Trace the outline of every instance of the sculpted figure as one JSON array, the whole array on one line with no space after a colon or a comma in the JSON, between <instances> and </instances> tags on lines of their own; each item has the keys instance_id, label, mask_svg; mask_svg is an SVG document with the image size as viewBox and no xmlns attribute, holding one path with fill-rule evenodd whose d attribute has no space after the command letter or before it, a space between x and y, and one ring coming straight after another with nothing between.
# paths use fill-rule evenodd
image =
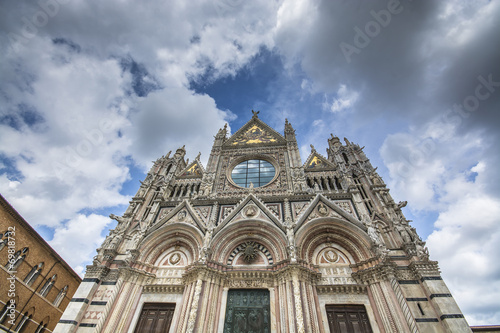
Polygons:
<instances>
[{"instance_id":1,"label":"sculpted figure","mask_svg":"<svg viewBox=\"0 0 500 333\"><path fill-rule=\"evenodd\" d=\"M113 238L112 239L110 245L109 243L109 248L112 249L116 249L118 246L122 238L122 236L120 235L115 235L111 237Z\"/></svg>"},{"instance_id":2,"label":"sculpted figure","mask_svg":"<svg viewBox=\"0 0 500 333\"><path fill-rule=\"evenodd\" d=\"M401 225L396 225L396 230L398 231L402 238L405 244L406 243L411 243L411 238L405 227Z\"/></svg>"},{"instance_id":3,"label":"sculpted figure","mask_svg":"<svg viewBox=\"0 0 500 333\"><path fill-rule=\"evenodd\" d=\"M401 201L397 204L397 208L400 209L406 206L407 205L407 201Z\"/></svg>"},{"instance_id":4,"label":"sculpted figure","mask_svg":"<svg viewBox=\"0 0 500 333\"><path fill-rule=\"evenodd\" d=\"M209 228L206 233L203 240L203 244L200 250L200 252L199 259L203 262L205 262L207 259L209 252L209 247L213 233L214 226L213 228L213 226Z\"/></svg>"},{"instance_id":5,"label":"sculpted figure","mask_svg":"<svg viewBox=\"0 0 500 333\"><path fill-rule=\"evenodd\" d=\"M292 262L295 262L297 259L295 242L295 238L293 229L294 225L292 224L290 224L286 226L287 231L288 251Z\"/></svg>"},{"instance_id":6,"label":"sculpted figure","mask_svg":"<svg viewBox=\"0 0 500 333\"><path fill-rule=\"evenodd\" d=\"M133 237L131 242L132 248L136 248L140 241L143 235L143 233L141 232L137 232Z\"/></svg>"},{"instance_id":7,"label":"sculpted figure","mask_svg":"<svg viewBox=\"0 0 500 333\"><path fill-rule=\"evenodd\" d=\"M326 216L328 212L328 211L325 205L324 204L320 204L318 207L318 213L323 216Z\"/></svg>"},{"instance_id":8,"label":"sculpted figure","mask_svg":"<svg viewBox=\"0 0 500 333\"><path fill-rule=\"evenodd\" d=\"M111 242L113 237L112 235L107 235L105 239L101 246L101 248L108 248Z\"/></svg>"},{"instance_id":9,"label":"sculpted figure","mask_svg":"<svg viewBox=\"0 0 500 333\"><path fill-rule=\"evenodd\" d=\"M124 215L125 216L129 216L134 213L135 208L137 205L137 203L135 202L131 202Z\"/></svg>"},{"instance_id":10,"label":"sculpted figure","mask_svg":"<svg viewBox=\"0 0 500 333\"><path fill-rule=\"evenodd\" d=\"M429 253L428 248L424 246L424 243L418 242L416 244L417 255L420 259L425 261L428 260L429 260Z\"/></svg>"},{"instance_id":11,"label":"sculpted figure","mask_svg":"<svg viewBox=\"0 0 500 333\"><path fill-rule=\"evenodd\" d=\"M367 232L369 236L377 246L383 246L383 242L381 240L379 236L379 232L374 226L374 225L368 216L364 215L363 216L363 221L367 227Z\"/></svg>"},{"instance_id":12,"label":"sculpted figure","mask_svg":"<svg viewBox=\"0 0 500 333\"><path fill-rule=\"evenodd\" d=\"M213 234L213 227L210 227L207 231L204 237L203 243L203 247L206 248L208 248Z\"/></svg>"},{"instance_id":13,"label":"sculpted figure","mask_svg":"<svg viewBox=\"0 0 500 333\"><path fill-rule=\"evenodd\" d=\"M123 217L114 215L115 214L111 214L108 216L112 219L116 220L118 223L117 227L115 228L115 232L117 233L121 233L127 228L128 224L128 219Z\"/></svg>"}]
</instances>

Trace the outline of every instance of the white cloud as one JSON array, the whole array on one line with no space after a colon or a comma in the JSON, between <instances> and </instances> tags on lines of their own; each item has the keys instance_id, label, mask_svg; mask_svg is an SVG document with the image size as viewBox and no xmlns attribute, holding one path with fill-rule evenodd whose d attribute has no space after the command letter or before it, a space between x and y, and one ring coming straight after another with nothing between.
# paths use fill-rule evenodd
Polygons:
<instances>
[{"instance_id":1,"label":"white cloud","mask_svg":"<svg viewBox=\"0 0 500 333\"><path fill-rule=\"evenodd\" d=\"M210 67L209 78L214 79L220 76L233 75L265 46L272 48L277 4L269 1L240 2L194 3L156 1L145 5L130 1L112 1L96 4L75 0L58 9L45 26L39 28L32 38L9 42L5 32L23 35L23 18L29 19L42 9L35 3L2 3L3 32L0 36L0 49L4 55L0 68L2 79L0 98L4 107L0 114L0 154L11 163L8 171L0 175L1 192L31 224L55 228L53 243L64 258L67 253L63 245L72 243L79 253L70 264L81 269L90 259L88 249L97 247L95 240L90 244L76 233L76 223L95 223L92 232L101 232L108 218L94 215L82 215L86 211L126 204L129 198L120 194L121 187L129 177L130 162L148 170L151 161L173 149L186 144L188 156L203 152L202 159L206 161L211 147L210 137L235 116L230 110L219 110L210 96L194 94L189 88L189 80L205 74ZM140 97L134 94L138 80L160 89ZM130 70L124 70L122 59L131 59L145 71L142 78ZM30 109L28 116L37 120L23 118L21 107ZM65 227L60 223L69 220Z\"/></svg>"},{"instance_id":2,"label":"white cloud","mask_svg":"<svg viewBox=\"0 0 500 333\"><path fill-rule=\"evenodd\" d=\"M437 212L438 216L434 223L434 229L427 239L427 243L432 259L439 262L446 282L471 325L488 324L496 324L500 318L494 309L500 297L500 284L497 277L500 273L500 264L497 263L496 254L500 252L500 197L489 192L488 187L490 182L486 173L491 167L492 159L481 157L488 148L480 133L473 133L463 136L453 126L449 126L447 131L435 131L435 121L425 126L412 128L409 132L393 134L387 138L380 151L391 176L389 186L396 196L408 199L410 209L417 218L429 212ZM457 154L457 147L461 147L462 151ZM486 295L479 299L476 295ZM470 153L464 155L464 150Z\"/></svg>"},{"instance_id":3,"label":"white cloud","mask_svg":"<svg viewBox=\"0 0 500 333\"><path fill-rule=\"evenodd\" d=\"M138 101L137 108L141 111L132 115L131 120L135 125L131 127L125 132L132 140L130 151L136 162L141 164L145 168L149 168L151 161L166 153L166 149L173 150L186 144L187 157L197 155L199 151L203 152L202 158L207 159L213 142L205 139L212 137L218 130L224 126L226 120L232 116L230 112L218 110L213 99L206 95L196 95L184 88L171 88L151 93L145 98Z\"/></svg>"},{"instance_id":4,"label":"white cloud","mask_svg":"<svg viewBox=\"0 0 500 333\"><path fill-rule=\"evenodd\" d=\"M500 199L481 194L481 185L476 183L464 182L467 191L462 191L461 198L441 212L435 224L436 230L428 237L427 244L433 259L438 260L446 282L463 311L471 314L468 319L470 325L489 324L497 324L500 319L500 315L495 309L500 297L500 284L496 278L500 272L500 265L496 258L500 250L500 231L498 227L500 220Z\"/></svg>"},{"instance_id":5,"label":"white cloud","mask_svg":"<svg viewBox=\"0 0 500 333\"><path fill-rule=\"evenodd\" d=\"M84 269L83 263L87 262L96 254L95 250L100 246L104 239L101 233L108 224L112 223L109 218L101 215L91 214L87 216L79 214L64 224L57 227L55 231L55 236L49 243L69 265L73 267L78 274L83 275Z\"/></svg>"},{"instance_id":6,"label":"white cloud","mask_svg":"<svg viewBox=\"0 0 500 333\"><path fill-rule=\"evenodd\" d=\"M334 113L342 111L346 109L352 108L358 99L359 93L355 91L347 89L346 85L341 84L337 92L336 96L331 103L325 102L324 104L324 108Z\"/></svg>"}]
</instances>

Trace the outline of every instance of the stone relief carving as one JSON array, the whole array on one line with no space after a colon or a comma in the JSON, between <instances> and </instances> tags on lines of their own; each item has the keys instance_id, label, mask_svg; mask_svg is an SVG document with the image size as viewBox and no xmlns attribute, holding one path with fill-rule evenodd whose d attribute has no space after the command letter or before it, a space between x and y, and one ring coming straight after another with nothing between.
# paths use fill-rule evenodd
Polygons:
<instances>
[{"instance_id":1,"label":"stone relief carving","mask_svg":"<svg viewBox=\"0 0 500 333\"><path fill-rule=\"evenodd\" d=\"M288 252L291 262L296 262L297 260L297 251L295 241L295 237L294 230L295 224L294 224L289 223L286 227L287 241L287 246Z\"/></svg>"}]
</instances>

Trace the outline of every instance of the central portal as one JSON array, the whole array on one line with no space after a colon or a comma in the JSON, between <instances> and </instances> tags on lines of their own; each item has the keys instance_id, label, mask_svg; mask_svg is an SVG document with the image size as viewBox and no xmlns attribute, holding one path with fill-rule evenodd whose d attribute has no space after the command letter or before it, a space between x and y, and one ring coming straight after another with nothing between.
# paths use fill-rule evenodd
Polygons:
<instances>
[{"instance_id":1,"label":"central portal","mask_svg":"<svg viewBox=\"0 0 500 333\"><path fill-rule=\"evenodd\" d=\"M248 289L234 289L228 291L228 297L224 327L224 333L270 333L270 298L268 290Z\"/></svg>"}]
</instances>

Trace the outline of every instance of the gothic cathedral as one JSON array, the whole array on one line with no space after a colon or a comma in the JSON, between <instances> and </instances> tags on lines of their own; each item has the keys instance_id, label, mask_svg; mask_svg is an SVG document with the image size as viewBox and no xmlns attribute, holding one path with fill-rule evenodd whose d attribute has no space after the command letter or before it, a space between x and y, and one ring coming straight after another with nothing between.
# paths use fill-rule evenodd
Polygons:
<instances>
[{"instance_id":1,"label":"gothic cathedral","mask_svg":"<svg viewBox=\"0 0 500 333\"><path fill-rule=\"evenodd\" d=\"M229 138L225 127L217 132L207 166L201 163L199 154L192 162L186 161L183 147L156 160L123 216L110 215L118 223L100 247L82 282L53 332L246 332L298 332L472 332L441 277L437 262L430 260L427 248L401 211L407 202L394 202L385 184L359 146L345 139L345 145L333 134L328 140L327 156L322 155L311 146L311 153L302 164L294 129L286 120L283 136L261 121L255 111L252 118Z\"/></svg>"}]
</instances>

